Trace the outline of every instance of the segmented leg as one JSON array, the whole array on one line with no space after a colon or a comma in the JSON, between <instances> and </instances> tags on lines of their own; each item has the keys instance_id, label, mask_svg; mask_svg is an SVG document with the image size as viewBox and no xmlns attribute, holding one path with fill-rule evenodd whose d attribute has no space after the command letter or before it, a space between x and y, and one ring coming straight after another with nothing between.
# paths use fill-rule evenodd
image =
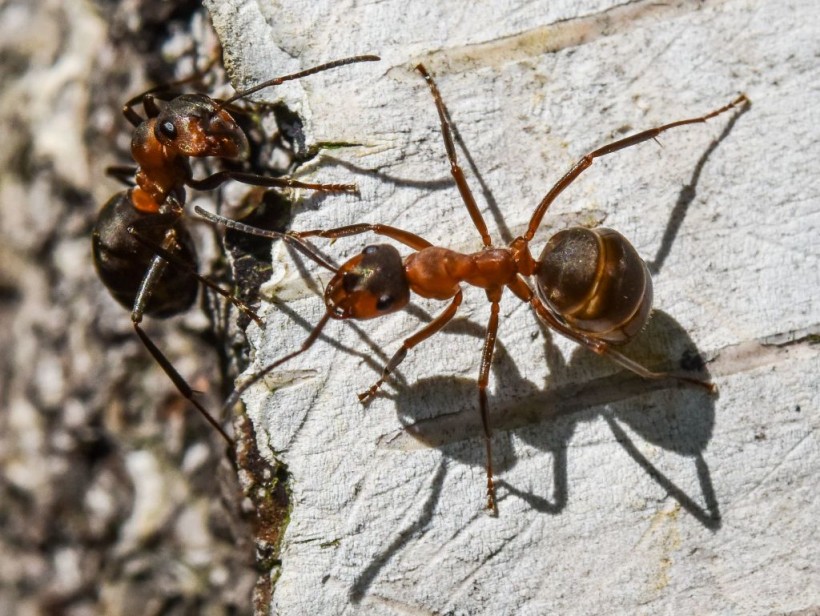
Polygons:
<instances>
[{"instance_id":1,"label":"segmented leg","mask_svg":"<svg viewBox=\"0 0 820 616\"><path fill-rule=\"evenodd\" d=\"M162 257L158 256L153 259L144 276L132 310L131 317L136 333L146 348L168 376L185 399L189 401L220 434L231 448L234 444L233 441L216 420L194 397L194 392L184 379L160 350L150 339L140 326L146 305L156 282L161 276L168 264ZM171 230L166 237L173 243L173 231ZM171 246L164 246L165 250Z\"/></svg>"},{"instance_id":2,"label":"segmented leg","mask_svg":"<svg viewBox=\"0 0 820 616\"><path fill-rule=\"evenodd\" d=\"M662 133L673 128L698 123L704 123L709 119L741 105L749 102L745 94L741 94L730 103L712 112L702 116L673 122L632 135L601 147L585 155L553 186L539 204L531 218L528 229L523 238L528 241L532 240L548 208L561 192L566 188L585 170L593 164L594 159L638 144L648 140L654 139Z\"/></svg>"},{"instance_id":3,"label":"segmented leg","mask_svg":"<svg viewBox=\"0 0 820 616\"><path fill-rule=\"evenodd\" d=\"M229 410L236 404L243 393L278 367L283 364L308 350L318 338L330 318L330 314L326 312L304 341L300 348L284 356L272 363L266 366L261 370L253 375L240 386L235 389L227 399L223 407Z\"/></svg>"},{"instance_id":4,"label":"segmented leg","mask_svg":"<svg viewBox=\"0 0 820 616\"><path fill-rule=\"evenodd\" d=\"M137 334L144 345L171 380L182 395L187 400L196 408L214 429L216 429L230 447L234 445L233 441L217 421L194 397L194 392L184 379L165 356L142 329L136 320L133 324Z\"/></svg>"},{"instance_id":5,"label":"segmented leg","mask_svg":"<svg viewBox=\"0 0 820 616\"><path fill-rule=\"evenodd\" d=\"M440 120L442 133L453 177L472 220L482 239L483 244L488 247L493 245L485 222L479 210L473 194L466 181L463 171L458 163L456 151L452 135L452 128L449 121L448 112L433 77L427 71L423 65L419 64L416 68L426 81L434 98Z\"/></svg>"},{"instance_id":6,"label":"segmented leg","mask_svg":"<svg viewBox=\"0 0 820 616\"><path fill-rule=\"evenodd\" d=\"M358 394L359 400L364 403L375 394L389 375L405 358L408 351L438 332L453 318L462 300L462 294L460 290L453 298L450 304L436 318L403 342L402 346L391 358L383 370L382 374L378 381L366 391Z\"/></svg>"},{"instance_id":7,"label":"segmented leg","mask_svg":"<svg viewBox=\"0 0 820 616\"><path fill-rule=\"evenodd\" d=\"M129 233L141 243L153 250L155 254L176 268L185 271L201 283L222 296L256 323L260 328L264 329L264 322L247 304L212 280L199 274L195 267L179 258L170 251L142 237L139 233L139 228L143 226L152 226L153 220L144 218L128 228ZM150 223L145 225L139 223Z\"/></svg>"},{"instance_id":8,"label":"segmented leg","mask_svg":"<svg viewBox=\"0 0 820 616\"><path fill-rule=\"evenodd\" d=\"M604 356L643 378L657 380L670 378L702 387L712 394L717 393L717 386L712 382L671 372L656 372L648 369L614 349L609 343L587 337L572 330L559 321L543 304L537 297L533 296L529 300L539 317L551 327L563 335L581 344L599 355Z\"/></svg>"},{"instance_id":9,"label":"segmented leg","mask_svg":"<svg viewBox=\"0 0 820 616\"><path fill-rule=\"evenodd\" d=\"M497 336L500 294L496 298L491 300L491 313L486 333L478 382L480 409L486 452L487 496L487 508L493 511L497 510L494 481L493 482L492 448L491 442L492 436L488 409L487 390L491 365Z\"/></svg>"}]
</instances>

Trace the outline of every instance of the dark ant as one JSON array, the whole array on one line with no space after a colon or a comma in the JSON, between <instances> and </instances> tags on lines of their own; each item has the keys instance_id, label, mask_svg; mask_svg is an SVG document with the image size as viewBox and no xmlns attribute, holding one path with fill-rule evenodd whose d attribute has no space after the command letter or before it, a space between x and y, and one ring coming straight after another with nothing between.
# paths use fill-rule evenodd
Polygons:
<instances>
[{"instance_id":1,"label":"dark ant","mask_svg":"<svg viewBox=\"0 0 820 616\"><path fill-rule=\"evenodd\" d=\"M137 335L180 392L232 446L233 441L219 424L193 396L194 392L140 326L144 315L162 318L183 312L191 306L198 294L198 283L202 283L226 298L261 326L262 322L252 310L229 292L197 273L197 257L193 239L183 220L186 186L199 190L213 190L229 180L256 186L302 188L328 192L354 192L354 184L317 184L228 170L219 171L201 179L193 178L190 157L211 157L236 160L247 159L249 146L246 136L229 112L235 102L263 89L348 64L379 60L378 56L364 55L339 60L266 81L222 101L200 94L183 94L166 101L155 94L166 87L154 88L129 100L123 107L123 115L135 127L131 147L136 167L111 167L107 172L132 187L113 196L101 209L92 234L94 260L99 277L117 301L131 311L131 318ZM140 102L147 117L143 119L134 108Z\"/></svg>"},{"instance_id":2,"label":"dark ant","mask_svg":"<svg viewBox=\"0 0 820 616\"><path fill-rule=\"evenodd\" d=\"M537 261L528 248L549 206L595 159L654 138L671 128L703 122L749 101L743 93L726 106L699 117L673 122L616 141L584 155L548 192L533 212L526 232L507 247L493 246L484 220L457 160L448 113L434 80L422 65L415 67L426 80L435 101L452 174L470 216L484 243L483 251L465 255L439 247L410 232L381 224L358 224L334 229L293 232L286 235L256 229L195 208L198 213L208 219L254 235L285 240L334 274L324 293L326 312L299 349L270 364L237 389L228 401L235 400L251 385L282 364L311 347L329 319L370 319L397 311L408 305L411 291L425 298L451 301L441 313L405 341L388 362L377 382L358 397L363 403L375 395L389 374L402 362L409 350L440 331L454 316L462 300L461 282L484 289L491 306L478 381L480 410L486 447L487 507L496 511L492 464L491 435L486 392L498 327L500 299L505 288L532 306L537 316L552 329L646 379L672 378L716 393L716 386L707 380L666 372L653 372L612 348L633 339L646 324L652 305L652 282L648 268L629 241L617 231L603 228L591 229L577 227L558 232L547 243ZM387 244L371 245L336 269L301 240L308 237L338 238L368 232L385 236L409 247L414 251L403 259L396 248ZM534 277L535 289L526 277Z\"/></svg>"}]
</instances>

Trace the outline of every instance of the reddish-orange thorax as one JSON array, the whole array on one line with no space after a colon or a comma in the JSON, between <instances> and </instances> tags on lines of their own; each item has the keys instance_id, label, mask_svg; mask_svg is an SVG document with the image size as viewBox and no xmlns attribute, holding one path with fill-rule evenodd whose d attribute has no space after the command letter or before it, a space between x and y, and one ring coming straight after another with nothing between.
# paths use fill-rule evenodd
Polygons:
<instances>
[{"instance_id":1,"label":"reddish-orange thorax","mask_svg":"<svg viewBox=\"0 0 820 616\"><path fill-rule=\"evenodd\" d=\"M191 170L187 158L174 149L161 144L154 134L156 119L152 118L142 123L135 131L131 145L132 155L139 168L134 179L137 185L132 192L132 202L138 210L148 213L156 213L166 198L173 190L185 185L191 178Z\"/></svg>"},{"instance_id":2,"label":"reddish-orange thorax","mask_svg":"<svg viewBox=\"0 0 820 616\"><path fill-rule=\"evenodd\" d=\"M430 247L409 255L405 260L405 270L412 291L423 297L442 300L452 298L459 291L459 283L463 282L473 286L491 290L500 288L512 282L516 278L517 270L511 251L505 248L491 248L470 254L464 254L440 247Z\"/></svg>"}]
</instances>

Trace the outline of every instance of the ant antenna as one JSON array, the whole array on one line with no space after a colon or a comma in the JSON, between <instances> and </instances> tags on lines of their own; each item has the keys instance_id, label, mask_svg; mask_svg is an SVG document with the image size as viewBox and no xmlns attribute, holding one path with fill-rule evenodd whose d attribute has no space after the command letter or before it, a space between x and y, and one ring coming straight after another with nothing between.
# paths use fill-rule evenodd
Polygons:
<instances>
[{"instance_id":1,"label":"ant antenna","mask_svg":"<svg viewBox=\"0 0 820 616\"><path fill-rule=\"evenodd\" d=\"M227 228L233 229L248 234L270 239L280 239L318 264L335 274L338 272L338 268L327 260L305 241L292 235L271 230L266 230L258 228L206 211L199 206L194 207L195 212L203 218L215 224L223 225Z\"/></svg>"},{"instance_id":2,"label":"ant antenna","mask_svg":"<svg viewBox=\"0 0 820 616\"><path fill-rule=\"evenodd\" d=\"M246 90L239 92L230 98L222 102L218 107L222 108L236 101L261 90L268 87L279 85L285 82L302 78L310 75L353 63L379 61L381 57L374 55L361 55L346 58L330 62L320 65L295 73L274 78L256 85Z\"/></svg>"}]
</instances>

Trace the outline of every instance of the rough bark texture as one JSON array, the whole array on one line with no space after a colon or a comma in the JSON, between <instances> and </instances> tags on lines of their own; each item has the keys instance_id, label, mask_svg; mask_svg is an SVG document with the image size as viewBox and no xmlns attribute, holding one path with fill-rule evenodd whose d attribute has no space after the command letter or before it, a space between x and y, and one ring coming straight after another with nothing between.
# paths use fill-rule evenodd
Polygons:
<instances>
[{"instance_id":1,"label":"rough bark texture","mask_svg":"<svg viewBox=\"0 0 820 616\"><path fill-rule=\"evenodd\" d=\"M119 111L126 99L153 85L187 75L219 51L206 11L195 3L150 2L102 3L21 0L0 5L2 97L0 104L0 348L0 614L194 614L251 613L251 594L258 578L243 497L218 437L182 399L136 338L127 311L114 302L98 280L91 259L90 231L99 207L122 186L104 175L106 165L129 164L130 126ZM195 307L190 313L164 322L146 320L147 331L212 409L218 409L224 393L213 325L223 323ZM202 87L212 87L220 71L213 69ZM209 256L202 253L203 270L208 271Z\"/></svg>"},{"instance_id":2,"label":"rough bark texture","mask_svg":"<svg viewBox=\"0 0 820 616\"><path fill-rule=\"evenodd\" d=\"M443 305L420 301L412 311L352 326L332 322L315 348L278 370L245 396L263 454L288 464L291 509L272 606L280 614L784 613L818 608L818 465L820 289L818 249L818 24L813 3L740 0L701 2L377 2L361 3L213 1L207 2L223 44L228 71L242 85L353 53L380 53L384 61L317 75L262 97L281 97L303 117L308 141L355 144L320 156L315 178L358 182L360 197L306 198L293 219L296 230L375 221L405 228L438 244L469 251L481 245L450 178L432 99L413 66L422 60L435 75L463 143L458 151L494 236L500 244L521 233L535 205L550 185L586 151L640 129L706 112L747 91L754 104L748 111L679 130L597 162L553 206L534 245L537 253L551 229L602 222L630 238L655 272L656 316L626 353L653 368L691 366L700 353L721 391L717 399L687 388L641 381L540 327L529 309L511 296L502 301L500 335L490 392L500 512L497 518L483 512L484 464L475 383L488 307L483 293L469 290L455 323L413 351L381 394L364 408L356 400L400 343ZM256 350L253 371L297 347L324 310L319 293L326 274L276 245L266 332L251 331ZM319 245L339 263L376 239L363 236Z\"/></svg>"}]
</instances>

